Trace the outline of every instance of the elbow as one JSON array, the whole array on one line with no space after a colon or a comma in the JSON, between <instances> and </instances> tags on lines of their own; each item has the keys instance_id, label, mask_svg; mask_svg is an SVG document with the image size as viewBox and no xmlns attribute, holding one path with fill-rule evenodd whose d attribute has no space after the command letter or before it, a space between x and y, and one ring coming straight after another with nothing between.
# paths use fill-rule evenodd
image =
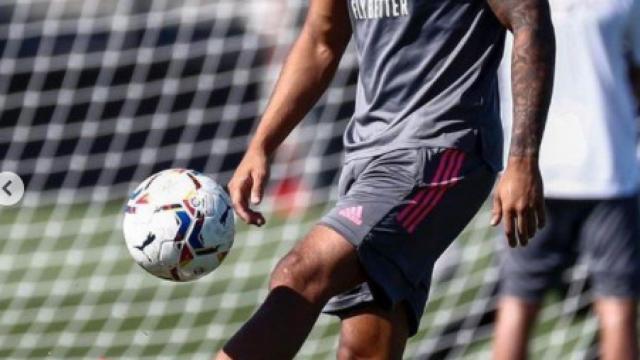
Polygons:
<instances>
[{"instance_id":1,"label":"elbow","mask_svg":"<svg viewBox=\"0 0 640 360\"><path fill-rule=\"evenodd\" d=\"M322 62L329 63L337 62L342 56L349 41L351 34L346 28L340 27L323 18L311 18L307 20L303 29L303 36L306 37L307 43L311 45L310 49L315 58Z\"/></svg>"},{"instance_id":2,"label":"elbow","mask_svg":"<svg viewBox=\"0 0 640 360\"><path fill-rule=\"evenodd\" d=\"M338 62L342 55L342 51L334 46L330 44L324 43L317 43L314 47L313 51L316 58L323 63L330 65Z\"/></svg>"},{"instance_id":3,"label":"elbow","mask_svg":"<svg viewBox=\"0 0 640 360\"><path fill-rule=\"evenodd\" d=\"M321 68L331 68L337 65L347 45L342 45L333 39L324 36L320 36L310 31L302 34L301 41L305 44L304 49L306 55L311 62L321 66Z\"/></svg>"},{"instance_id":4,"label":"elbow","mask_svg":"<svg viewBox=\"0 0 640 360\"><path fill-rule=\"evenodd\" d=\"M525 49L534 50L530 52L537 55L538 59L550 64L555 64L556 48L556 40L554 27L550 19L546 17L540 21L524 26L514 28L513 32L514 36L514 47L518 47L521 49Z\"/></svg>"}]
</instances>

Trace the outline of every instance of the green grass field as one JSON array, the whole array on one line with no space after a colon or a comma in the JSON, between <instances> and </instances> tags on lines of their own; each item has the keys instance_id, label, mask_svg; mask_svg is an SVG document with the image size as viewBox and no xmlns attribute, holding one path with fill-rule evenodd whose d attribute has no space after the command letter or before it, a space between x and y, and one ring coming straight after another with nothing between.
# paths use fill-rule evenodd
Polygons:
<instances>
[{"instance_id":1,"label":"green grass field","mask_svg":"<svg viewBox=\"0 0 640 360\"><path fill-rule=\"evenodd\" d=\"M4 239L0 244L0 359L136 358L207 359L250 315L256 305L266 294L267 276L275 263L324 211L321 207L310 209L294 219L269 218L268 226L259 230L240 225L233 250L220 268L212 274L192 283L178 284L154 278L133 263L125 247L120 232L122 200L102 204L45 206L35 209L13 207L0 209L0 231ZM450 281L435 284L420 332L411 340L407 350L408 359L438 343L455 347L452 358L487 358L489 349L490 331L471 331L484 324L474 324L475 319L492 305L490 294L482 293L496 276L494 266L495 232L487 227L487 212L483 211L459 239L462 249L459 266ZM557 358L578 357L591 343L595 329L593 318L583 316L560 316L565 312L562 303L551 297L538 326L532 347L534 359L549 358L549 354L556 354ZM334 318L323 316L299 355L301 359L317 359L334 358L338 322ZM442 328L456 322L464 324L462 331L442 337Z\"/></svg>"}]
</instances>

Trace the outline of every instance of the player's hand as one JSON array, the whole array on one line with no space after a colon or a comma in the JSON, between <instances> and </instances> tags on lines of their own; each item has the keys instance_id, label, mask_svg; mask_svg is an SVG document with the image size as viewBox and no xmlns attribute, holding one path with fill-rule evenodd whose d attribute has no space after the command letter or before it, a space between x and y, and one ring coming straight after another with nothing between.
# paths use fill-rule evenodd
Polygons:
<instances>
[{"instance_id":1,"label":"player's hand","mask_svg":"<svg viewBox=\"0 0 640 360\"><path fill-rule=\"evenodd\" d=\"M494 227L504 220L504 228L510 247L526 246L529 239L533 237L537 230L543 227L545 222L545 216L542 181L536 158L522 157L510 158L506 169L498 182L494 195L491 223Z\"/></svg>"},{"instance_id":2,"label":"player's hand","mask_svg":"<svg viewBox=\"0 0 640 360\"><path fill-rule=\"evenodd\" d=\"M250 208L250 204L257 205L261 202L263 195L264 187L268 179L269 171L268 159L266 155L260 151L248 150L236 170L228 185L233 207L238 216L248 224L260 226L265 225L265 219L261 213Z\"/></svg>"}]
</instances>

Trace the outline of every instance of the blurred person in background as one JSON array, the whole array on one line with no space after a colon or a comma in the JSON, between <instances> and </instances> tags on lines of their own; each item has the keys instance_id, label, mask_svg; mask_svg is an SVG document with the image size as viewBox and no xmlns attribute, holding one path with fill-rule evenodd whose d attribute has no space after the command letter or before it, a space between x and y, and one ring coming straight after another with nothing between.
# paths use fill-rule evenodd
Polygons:
<instances>
[{"instance_id":1,"label":"blurred person in background","mask_svg":"<svg viewBox=\"0 0 640 360\"><path fill-rule=\"evenodd\" d=\"M507 28L514 33L513 79L514 105L516 116L507 167L497 187L494 226L503 221L511 245L516 246L516 232L523 245L544 222L542 186L538 164L538 154L552 90L555 41L546 0L397 0L375 1L312 0L303 28L289 55L269 103L248 148L229 185L235 211L247 224L265 225L264 215L251 207L261 203L273 153L325 92L349 41L353 36L360 70L355 110L344 136L346 158L339 184L340 196L335 207L277 264L270 278L270 292L258 310L219 352L217 359L290 359L296 355L323 309L341 318L339 359L364 358L401 359L407 339L416 333L427 299L434 262L474 216L492 190L496 174L502 167L502 133L498 103L497 74Z\"/></svg>"},{"instance_id":2,"label":"blurred person in background","mask_svg":"<svg viewBox=\"0 0 640 360\"><path fill-rule=\"evenodd\" d=\"M499 302L494 348L494 359L526 359L528 337L546 290L560 281L560 274L579 257L586 261L595 296L595 311L599 319L601 352L603 359L638 359L637 318L637 303L640 287L640 217L637 200L639 171L635 156L637 129L634 90L640 89L640 0L549 0L557 39L557 62L554 92L540 158L548 220L546 227L533 238L526 248L504 250L501 266L501 298ZM503 91L503 107L508 110L508 91Z\"/></svg>"}]
</instances>

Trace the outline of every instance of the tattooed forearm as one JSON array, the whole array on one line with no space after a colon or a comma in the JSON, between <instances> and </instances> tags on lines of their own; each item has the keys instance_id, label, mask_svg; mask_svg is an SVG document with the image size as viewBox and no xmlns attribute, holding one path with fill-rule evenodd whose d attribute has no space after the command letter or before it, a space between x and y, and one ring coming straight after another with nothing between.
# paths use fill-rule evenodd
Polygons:
<instances>
[{"instance_id":1,"label":"tattooed forearm","mask_svg":"<svg viewBox=\"0 0 640 360\"><path fill-rule=\"evenodd\" d=\"M549 7L546 0L486 0L502 24L512 31L514 36L512 63L513 124L510 151L510 156L537 156L543 134L552 92L555 61L555 38L549 12Z\"/></svg>"}]
</instances>

